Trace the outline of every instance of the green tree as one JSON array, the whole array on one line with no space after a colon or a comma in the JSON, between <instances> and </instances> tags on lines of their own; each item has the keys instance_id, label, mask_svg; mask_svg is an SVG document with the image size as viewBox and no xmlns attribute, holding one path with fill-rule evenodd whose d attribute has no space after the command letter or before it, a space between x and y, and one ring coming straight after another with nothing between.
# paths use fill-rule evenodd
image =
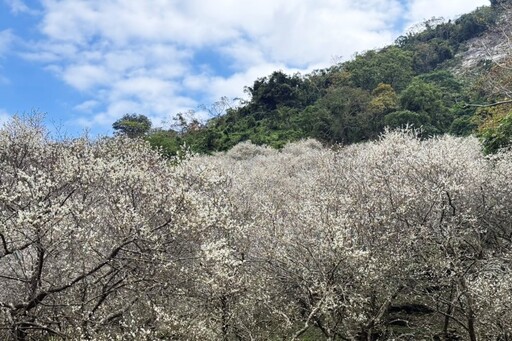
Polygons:
<instances>
[{"instance_id":1,"label":"green tree","mask_svg":"<svg viewBox=\"0 0 512 341\"><path fill-rule=\"evenodd\" d=\"M115 122L111 125L118 135L125 135L131 138L141 137L147 134L151 128L152 124L150 120L147 116L133 113L134 114L126 114L121 118Z\"/></svg>"},{"instance_id":2,"label":"green tree","mask_svg":"<svg viewBox=\"0 0 512 341\"><path fill-rule=\"evenodd\" d=\"M415 71L419 73L427 72L431 71L436 68L439 64L449 59L453 58L454 53L448 42L445 40L436 38L426 43L419 43L415 46L414 51L414 59L413 57Z\"/></svg>"},{"instance_id":3,"label":"green tree","mask_svg":"<svg viewBox=\"0 0 512 341\"><path fill-rule=\"evenodd\" d=\"M391 128L401 128L410 125L416 128L424 127L422 128L424 129L430 130L430 120L429 116L424 113L419 113L408 110L402 110L390 113L385 116L385 124Z\"/></svg>"},{"instance_id":4,"label":"green tree","mask_svg":"<svg viewBox=\"0 0 512 341\"><path fill-rule=\"evenodd\" d=\"M510 146L512 142L512 105L503 105L483 109L477 114L486 116L482 121L478 128L478 135L481 139L484 150L487 153L494 153L503 148Z\"/></svg>"},{"instance_id":5,"label":"green tree","mask_svg":"<svg viewBox=\"0 0 512 341\"><path fill-rule=\"evenodd\" d=\"M377 115L381 114L385 114L393 111L398 108L398 98L395 91L392 86L388 84L380 83L372 92L373 97L368 106L368 111Z\"/></svg>"},{"instance_id":6,"label":"green tree","mask_svg":"<svg viewBox=\"0 0 512 341\"><path fill-rule=\"evenodd\" d=\"M244 90L252 97L248 104L241 111L247 114L250 113L254 115L256 119L261 118L281 106L286 106L292 108L298 108L302 109L311 104L318 98L313 90L311 82L305 80L299 74L289 75L281 71L275 71L270 76L261 78L255 81L252 87L248 87Z\"/></svg>"},{"instance_id":7,"label":"green tree","mask_svg":"<svg viewBox=\"0 0 512 341\"><path fill-rule=\"evenodd\" d=\"M492 8L486 7L482 7L471 13L463 15L457 20L457 23L460 27L459 35L459 39L463 40L467 40L479 35L482 33L495 23L497 18L496 13Z\"/></svg>"},{"instance_id":8,"label":"green tree","mask_svg":"<svg viewBox=\"0 0 512 341\"><path fill-rule=\"evenodd\" d=\"M177 132L173 130L165 130L157 129L146 135L145 139L154 149L158 149L164 156L170 157L176 155L180 150L181 146L179 137Z\"/></svg>"},{"instance_id":9,"label":"green tree","mask_svg":"<svg viewBox=\"0 0 512 341\"><path fill-rule=\"evenodd\" d=\"M320 126L324 126L325 139L331 142L348 143L358 142L368 138L367 124L368 122L366 115L368 104L371 99L371 95L363 89L351 87L343 87L341 88L332 88L322 99L318 101L318 107L326 110L329 114L328 118Z\"/></svg>"},{"instance_id":10,"label":"green tree","mask_svg":"<svg viewBox=\"0 0 512 341\"><path fill-rule=\"evenodd\" d=\"M458 136L468 136L472 133L474 132L477 127L477 126L471 116L463 116L455 119L452 123L449 130L450 134L452 134Z\"/></svg>"},{"instance_id":11,"label":"green tree","mask_svg":"<svg viewBox=\"0 0 512 341\"><path fill-rule=\"evenodd\" d=\"M398 91L404 89L410 81L414 75L413 64L413 53L393 46L379 51L370 51L361 55L357 55L354 60L346 64L346 70L350 73L350 77L354 85L362 88L366 90L371 91L377 87L379 83L384 83L389 84Z\"/></svg>"},{"instance_id":12,"label":"green tree","mask_svg":"<svg viewBox=\"0 0 512 341\"><path fill-rule=\"evenodd\" d=\"M443 93L440 88L433 84L430 84L416 77L401 94L400 99L400 104L403 109L421 114L426 115L430 118L431 125L436 128L438 132L442 132L446 131L451 123L451 119L447 109L443 102Z\"/></svg>"},{"instance_id":13,"label":"green tree","mask_svg":"<svg viewBox=\"0 0 512 341\"><path fill-rule=\"evenodd\" d=\"M416 77L419 79L430 84L432 84L440 88L443 93L447 93L451 95L460 93L463 87L461 83L451 72L444 70L437 70L432 72L422 74Z\"/></svg>"},{"instance_id":14,"label":"green tree","mask_svg":"<svg viewBox=\"0 0 512 341\"><path fill-rule=\"evenodd\" d=\"M366 116L364 119L368 137L373 138L379 135L382 131L384 127L384 119L385 115L397 110L399 105L398 96L392 86L388 84L380 83L372 92L372 98L368 105L366 112Z\"/></svg>"}]
</instances>

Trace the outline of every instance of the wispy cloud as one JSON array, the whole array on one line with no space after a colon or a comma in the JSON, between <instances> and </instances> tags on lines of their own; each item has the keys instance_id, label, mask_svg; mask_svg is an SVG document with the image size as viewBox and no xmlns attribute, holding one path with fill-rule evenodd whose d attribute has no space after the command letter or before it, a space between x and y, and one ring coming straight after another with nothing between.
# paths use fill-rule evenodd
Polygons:
<instances>
[{"instance_id":1,"label":"wispy cloud","mask_svg":"<svg viewBox=\"0 0 512 341\"><path fill-rule=\"evenodd\" d=\"M38 12L33 9L29 8L22 0L3 0L5 4L7 4L13 14L18 14L22 13L27 14L35 14Z\"/></svg>"},{"instance_id":2,"label":"wispy cloud","mask_svg":"<svg viewBox=\"0 0 512 341\"><path fill-rule=\"evenodd\" d=\"M98 101L94 100L88 100L79 104L74 107L74 110L84 113L92 113L92 111L96 108L97 108L100 103Z\"/></svg>"},{"instance_id":3,"label":"wispy cloud","mask_svg":"<svg viewBox=\"0 0 512 341\"><path fill-rule=\"evenodd\" d=\"M11 115L5 110L0 108L0 127L1 127L7 122L11 119Z\"/></svg>"},{"instance_id":4,"label":"wispy cloud","mask_svg":"<svg viewBox=\"0 0 512 341\"><path fill-rule=\"evenodd\" d=\"M0 31L0 57L9 50L10 47L14 40L14 35L10 29L8 29Z\"/></svg>"},{"instance_id":5,"label":"wispy cloud","mask_svg":"<svg viewBox=\"0 0 512 341\"><path fill-rule=\"evenodd\" d=\"M1 58L5 56L5 55L10 49L14 40L14 36L11 30L7 29L7 30L0 31L0 58ZM0 85L5 85L10 83L10 81L6 76L2 74L2 60L0 59Z\"/></svg>"}]
</instances>

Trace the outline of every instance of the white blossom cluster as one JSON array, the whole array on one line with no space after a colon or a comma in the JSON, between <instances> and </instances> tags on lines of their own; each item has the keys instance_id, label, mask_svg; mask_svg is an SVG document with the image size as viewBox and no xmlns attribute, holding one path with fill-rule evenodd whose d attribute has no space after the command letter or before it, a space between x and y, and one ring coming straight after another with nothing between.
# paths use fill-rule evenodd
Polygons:
<instances>
[{"instance_id":1,"label":"white blossom cluster","mask_svg":"<svg viewBox=\"0 0 512 341\"><path fill-rule=\"evenodd\" d=\"M341 148L325 148L312 139L288 145L279 151L244 143L227 152L209 156L186 155L177 160L165 160L142 141L119 138L91 141L85 138L56 142L48 138L37 120L16 118L0 131L0 340L48 339L95 340L304 340L445 339L454 334L469 340L505 340L512 337L512 251L512 152L505 151L492 157L484 157L477 139L446 136L423 141L408 131L387 132L380 140ZM405 312L420 307L422 314Z\"/></svg>"}]
</instances>

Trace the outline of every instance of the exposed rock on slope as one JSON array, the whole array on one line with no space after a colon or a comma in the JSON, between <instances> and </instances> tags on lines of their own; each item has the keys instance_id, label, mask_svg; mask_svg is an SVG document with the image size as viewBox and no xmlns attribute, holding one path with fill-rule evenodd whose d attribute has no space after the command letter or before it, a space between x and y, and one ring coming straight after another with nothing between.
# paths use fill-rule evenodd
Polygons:
<instances>
[{"instance_id":1,"label":"exposed rock on slope","mask_svg":"<svg viewBox=\"0 0 512 341\"><path fill-rule=\"evenodd\" d=\"M470 72L479 66L483 66L490 62L500 62L511 56L512 48L512 6L510 6L502 11L498 20L495 26L486 31L481 36L470 39L466 44L466 49L464 49L455 56L461 61L454 71L458 74L465 74L469 71Z\"/></svg>"}]
</instances>

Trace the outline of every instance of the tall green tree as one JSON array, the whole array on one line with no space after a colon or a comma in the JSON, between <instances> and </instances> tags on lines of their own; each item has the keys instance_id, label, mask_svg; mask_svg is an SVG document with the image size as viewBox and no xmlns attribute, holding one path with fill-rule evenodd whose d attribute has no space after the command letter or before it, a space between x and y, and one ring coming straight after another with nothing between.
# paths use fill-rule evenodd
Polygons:
<instances>
[{"instance_id":1,"label":"tall green tree","mask_svg":"<svg viewBox=\"0 0 512 341\"><path fill-rule=\"evenodd\" d=\"M372 98L367 107L366 124L368 132L368 137L371 138L378 136L382 132L384 125L384 116L392 112L398 110L399 105L398 96L392 86L388 84L380 83L372 92Z\"/></svg>"},{"instance_id":2,"label":"tall green tree","mask_svg":"<svg viewBox=\"0 0 512 341\"><path fill-rule=\"evenodd\" d=\"M431 125L439 132L445 132L449 127L451 121L449 113L443 102L443 94L440 88L433 84L428 83L416 77L402 93L401 92L400 101L401 107L405 110L428 116L430 119Z\"/></svg>"},{"instance_id":3,"label":"tall green tree","mask_svg":"<svg viewBox=\"0 0 512 341\"><path fill-rule=\"evenodd\" d=\"M313 103L317 98L312 90L310 84L303 79L299 74L289 75L281 71L275 71L270 76L257 79L254 83L252 87L247 87L246 92L251 96L251 100L247 104L242 112L252 112L256 118L261 118L281 106L285 106L293 108L304 108L308 105Z\"/></svg>"},{"instance_id":4,"label":"tall green tree","mask_svg":"<svg viewBox=\"0 0 512 341\"><path fill-rule=\"evenodd\" d=\"M134 114L126 114L121 118L115 122L111 125L118 135L125 135L131 138L142 137L148 133L151 128L152 124L150 120L147 116L133 113Z\"/></svg>"},{"instance_id":5,"label":"tall green tree","mask_svg":"<svg viewBox=\"0 0 512 341\"><path fill-rule=\"evenodd\" d=\"M367 124L368 122L366 115L368 105L372 97L369 92L359 88L349 87L343 87L341 88L332 88L322 99L318 101L318 107L327 111L330 114L326 117L322 115L327 121L323 123L324 128L323 131L325 135L324 140L340 143L350 143L362 141L368 138Z\"/></svg>"}]
</instances>

